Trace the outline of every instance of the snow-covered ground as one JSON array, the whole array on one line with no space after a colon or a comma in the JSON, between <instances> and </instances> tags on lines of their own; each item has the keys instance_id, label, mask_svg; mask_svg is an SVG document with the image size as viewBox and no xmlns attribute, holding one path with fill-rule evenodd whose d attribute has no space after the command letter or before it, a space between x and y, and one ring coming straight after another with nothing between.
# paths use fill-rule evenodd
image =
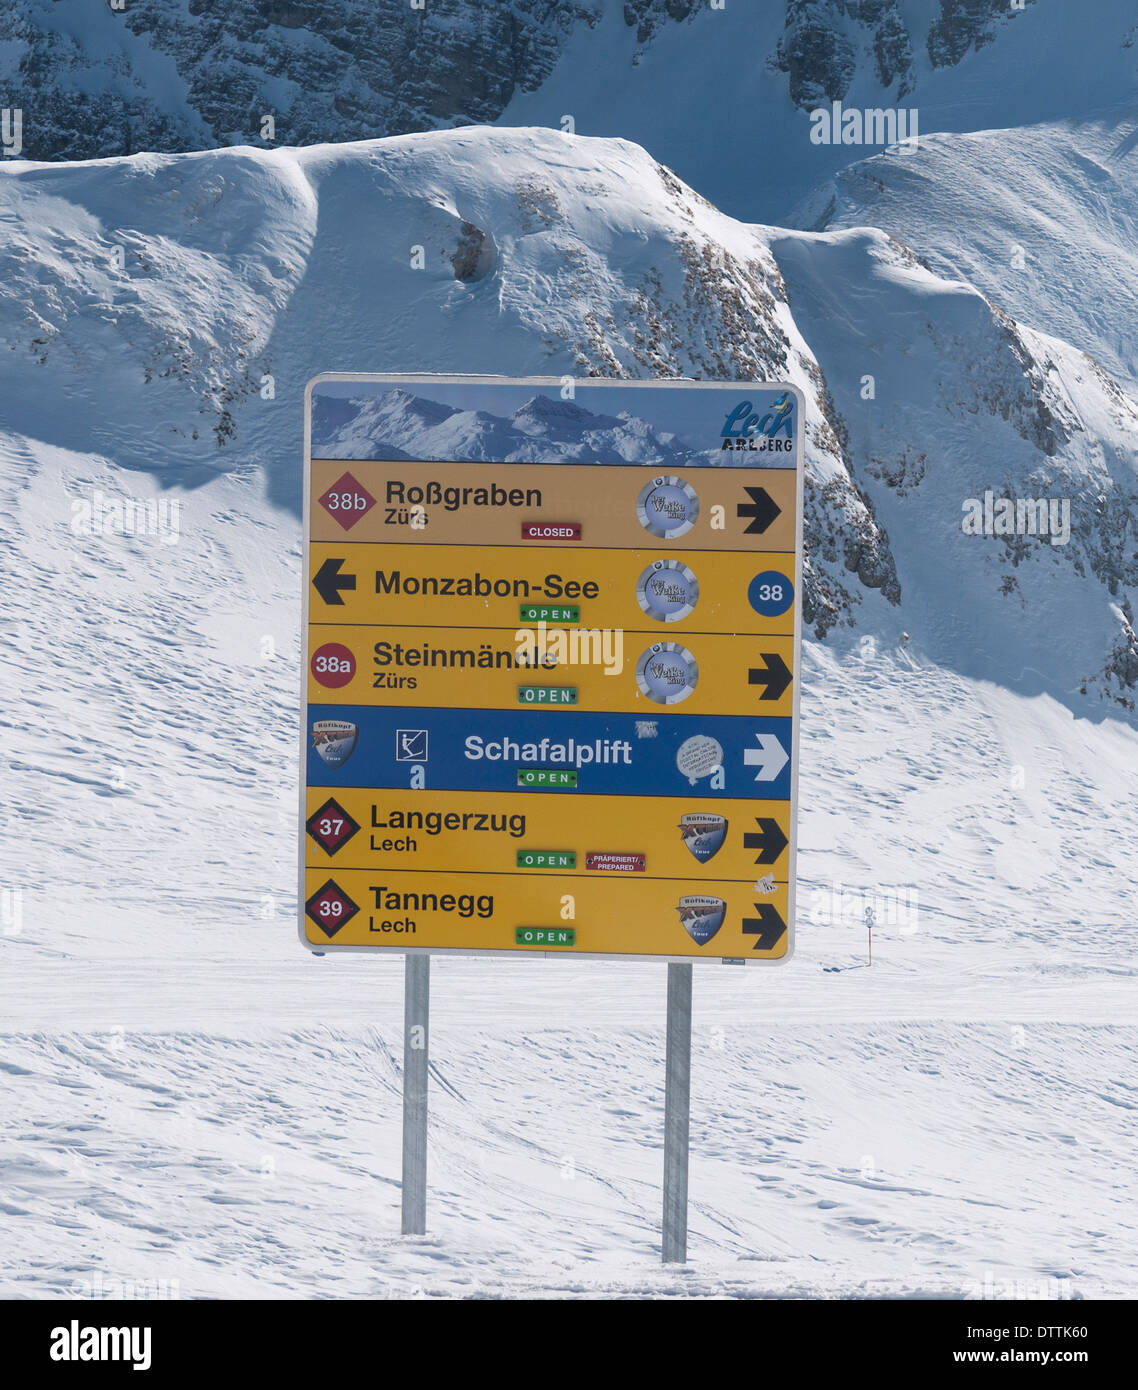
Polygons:
<instances>
[{"instance_id":1,"label":"snow-covered ground","mask_svg":"<svg viewBox=\"0 0 1138 1390\"><path fill-rule=\"evenodd\" d=\"M545 1294L1133 1294L1136 989L1137 736L1122 664L1095 684L1110 641L1125 635L1133 572L1134 399L1069 345L997 312L965 280L931 272L880 231L745 228L707 207L633 145L535 132L464 131L291 154L238 151L60 167L0 166L0 328L6 349L0 442L0 626L7 679L0 708L0 1068L0 1294L35 1297L123 1280L184 1295ZM781 969L697 969L690 1268L658 1269L665 970L649 964L441 959L434 963L430 1238L398 1236L402 969L397 959L311 958L295 942L295 721L299 697L300 391L316 370L468 370L787 375L809 393L812 561L836 625L805 651L797 956ZM962 536L960 503L985 481L1067 491L1075 503L1071 545L1007 552L996 539ZM491 237L493 268L464 282L450 262L467 221ZM113 500L154 503L160 535L115 535ZM868 968L863 919L868 904L879 918ZM858 405L865 372L880 383L873 405ZM428 246L428 270L410 269L410 246Z\"/></svg>"},{"instance_id":2,"label":"snow-covered ground","mask_svg":"<svg viewBox=\"0 0 1138 1390\"><path fill-rule=\"evenodd\" d=\"M44 1029L4 1048L9 1131L4 1217L4 1297L39 1297L125 1282L183 1297L552 1296L939 1296L1060 1298L1133 1296L1134 1205L1119 1179L1133 1150L1133 1034L1096 1024L1028 1024L1022 1039L1006 1024L829 1019L788 1022L769 1010L770 989L720 1009L699 972L695 1021L689 1266L665 1271L658 1264L662 1033L658 1023L626 1021L660 999L661 980L619 976L630 1010L594 1009L586 970L553 988L531 977L494 990L499 1018L462 1025L462 997L486 984L487 972L450 963L436 974L434 1051L428 1237L399 1237L399 1085L395 985L391 979L372 996L373 1025L303 1024L224 1031L189 1028L112 1036ZM528 1020L522 998L540 990L550 1016ZM259 977L274 990L280 973L265 967ZM299 991L276 990L283 1012Z\"/></svg>"},{"instance_id":3,"label":"snow-covered ground","mask_svg":"<svg viewBox=\"0 0 1138 1390\"><path fill-rule=\"evenodd\" d=\"M294 709L297 697L298 525L263 501L258 479L226 478L182 497L181 538L67 537L71 498L84 487L121 488L122 473L88 458L42 449L6 459L6 532L18 549L5 584L5 630L17 655L18 695L5 710L6 876L21 892L21 923L5 927L1 1062L5 1075L0 1294L26 1296L130 1285L184 1296L938 1295L980 1297L984 1289L1057 1298L1132 1293L1136 1222L1127 1177L1136 1131L1133 848L1138 839L1135 731L958 676L869 636L840 655L811 643L805 660L799 950L786 969L696 968L690 1268L664 1273L658 1263L665 968L631 963L435 959L429 1238L398 1236L402 971L399 959L312 958L295 943ZM864 906L877 911L873 969L865 966Z\"/></svg>"}]
</instances>

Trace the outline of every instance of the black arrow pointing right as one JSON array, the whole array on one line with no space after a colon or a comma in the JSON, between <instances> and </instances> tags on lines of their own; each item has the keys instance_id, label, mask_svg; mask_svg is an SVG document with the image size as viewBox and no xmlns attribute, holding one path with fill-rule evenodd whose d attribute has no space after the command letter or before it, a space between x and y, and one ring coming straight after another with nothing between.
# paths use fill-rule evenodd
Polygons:
<instances>
[{"instance_id":1,"label":"black arrow pointing right","mask_svg":"<svg viewBox=\"0 0 1138 1390\"><path fill-rule=\"evenodd\" d=\"M344 606L344 600L341 596L340 590L356 590L356 576L340 573L341 566L345 563L343 559L327 558L311 581L325 604Z\"/></svg>"},{"instance_id":2,"label":"black arrow pointing right","mask_svg":"<svg viewBox=\"0 0 1138 1390\"><path fill-rule=\"evenodd\" d=\"M757 939L753 950L771 950L786 932L786 924L777 910L771 903L755 904L755 910L759 913L759 918L743 919L742 929L743 935L755 935Z\"/></svg>"},{"instance_id":3,"label":"black arrow pointing right","mask_svg":"<svg viewBox=\"0 0 1138 1390\"><path fill-rule=\"evenodd\" d=\"M750 518L749 524L745 527L744 534L763 534L781 513L781 509L763 487L744 487L751 500L749 504L741 503L737 505L737 518Z\"/></svg>"},{"instance_id":4,"label":"black arrow pointing right","mask_svg":"<svg viewBox=\"0 0 1138 1390\"><path fill-rule=\"evenodd\" d=\"M788 844L788 839L775 819L755 817L756 822L762 833L746 832L743 837L744 848L761 851L754 862L758 865L774 863Z\"/></svg>"},{"instance_id":5,"label":"black arrow pointing right","mask_svg":"<svg viewBox=\"0 0 1138 1390\"><path fill-rule=\"evenodd\" d=\"M752 685L761 685L765 688L759 700L774 700L780 698L791 682L792 673L778 653L763 653L759 654L766 664L766 668L748 669L748 683Z\"/></svg>"}]
</instances>

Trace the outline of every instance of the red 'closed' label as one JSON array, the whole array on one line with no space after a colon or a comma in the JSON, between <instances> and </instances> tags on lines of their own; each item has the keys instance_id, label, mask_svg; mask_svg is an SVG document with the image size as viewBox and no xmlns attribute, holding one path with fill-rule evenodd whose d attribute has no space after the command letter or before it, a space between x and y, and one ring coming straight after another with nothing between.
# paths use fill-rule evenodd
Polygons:
<instances>
[{"instance_id":1,"label":"red 'closed' label","mask_svg":"<svg viewBox=\"0 0 1138 1390\"><path fill-rule=\"evenodd\" d=\"M527 540L579 540L581 536L581 523L561 523L527 522L522 524L522 539Z\"/></svg>"}]
</instances>

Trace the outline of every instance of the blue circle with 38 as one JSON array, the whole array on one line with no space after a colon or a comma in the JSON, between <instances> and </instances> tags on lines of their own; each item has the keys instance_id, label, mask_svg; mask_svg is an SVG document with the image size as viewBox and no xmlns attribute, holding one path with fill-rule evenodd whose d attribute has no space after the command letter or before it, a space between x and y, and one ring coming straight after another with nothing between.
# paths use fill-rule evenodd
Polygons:
<instances>
[{"instance_id":1,"label":"blue circle with 38","mask_svg":"<svg viewBox=\"0 0 1138 1390\"><path fill-rule=\"evenodd\" d=\"M777 571L766 571L754 577L748 588L748 599L754 610L764 617L777 617L782 615L792 606L794 598L793 584L785 575Z\"/></svg>"}]
</instances>

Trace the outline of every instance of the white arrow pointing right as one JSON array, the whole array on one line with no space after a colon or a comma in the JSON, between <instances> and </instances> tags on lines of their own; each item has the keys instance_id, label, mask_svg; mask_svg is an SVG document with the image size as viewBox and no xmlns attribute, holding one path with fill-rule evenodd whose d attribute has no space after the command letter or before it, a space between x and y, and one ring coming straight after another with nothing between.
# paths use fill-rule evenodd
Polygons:
<instances>
[{"instance_id":1,"label":"white arrow pointing right","mask_svg":"<svg viewBox=\"0 0 1138 1390\"><path fill-rule=\"evenodd\" d=\"M754 779L756 782L775 780L789 761L789 755L777 737L769 734L754 735L760 746L758 749L745 748L743 758L745 766L759 769Z\"/></svg>"}]
</instances>

